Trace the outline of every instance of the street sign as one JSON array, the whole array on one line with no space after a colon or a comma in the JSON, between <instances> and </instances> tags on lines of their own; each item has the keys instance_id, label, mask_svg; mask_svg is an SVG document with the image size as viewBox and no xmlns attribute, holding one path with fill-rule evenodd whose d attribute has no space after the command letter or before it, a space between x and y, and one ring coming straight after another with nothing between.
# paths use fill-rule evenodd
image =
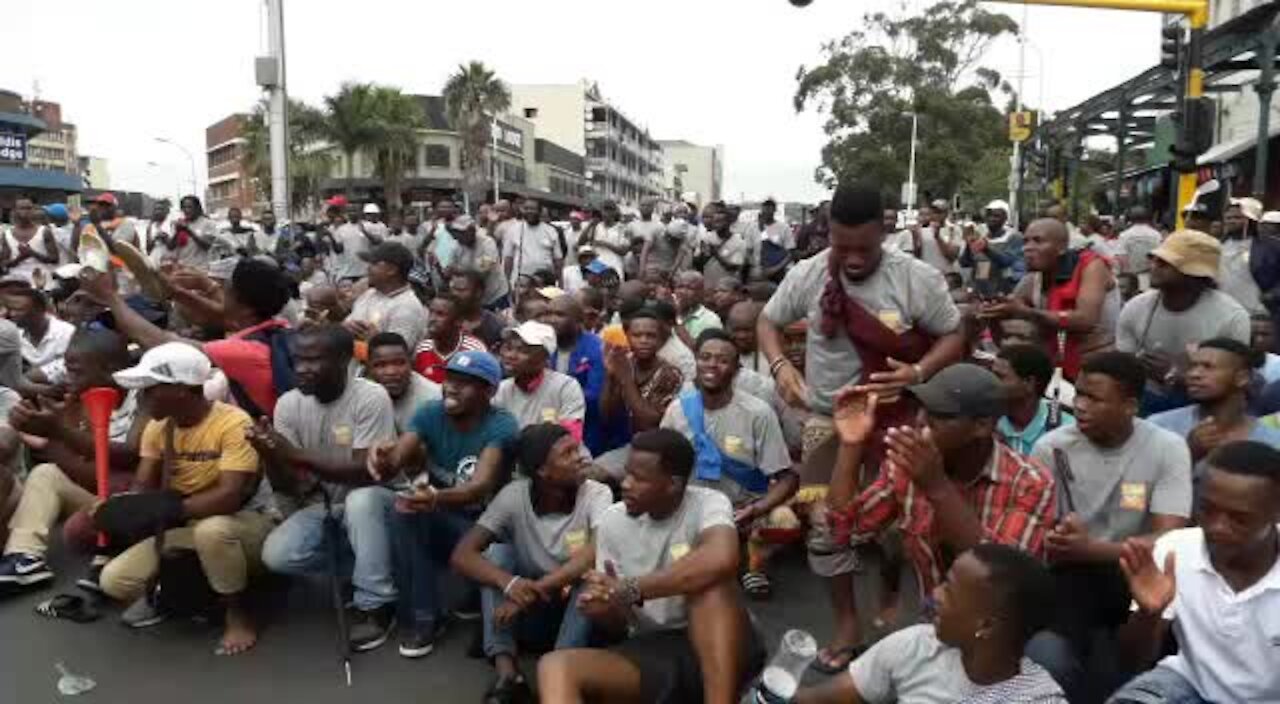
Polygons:
<instances>
[{"instance_id":1,"label":"street sign","mask_svg":"<svg viewBox=\"0 0 1280 704\"><path fill-rule=\"evenodd\" d=\"M1031 138L1033 132L1035 127L1036 115L1035 111L1018 111L1010 113L1009 118L1009 137L1010 141L1019 143L1024 142Z\"/></svg>"},{"instance_id":2,"label":"street sign","mask_svg":"<svg viewBox=\"0 0 1280 704\"><path fill-rule=\"evenodd\" d=\"M22 133L6 132L0 131L0 161L25 162L26 158L27 139L26 135Z\"/></svg>"}]
</instances>

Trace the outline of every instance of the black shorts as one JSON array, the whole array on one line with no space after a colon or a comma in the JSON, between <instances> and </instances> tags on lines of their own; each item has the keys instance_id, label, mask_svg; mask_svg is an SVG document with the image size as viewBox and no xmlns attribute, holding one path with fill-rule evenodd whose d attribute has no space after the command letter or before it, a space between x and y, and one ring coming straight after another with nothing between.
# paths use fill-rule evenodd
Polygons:
<instances>
[{"instance_id":1,"label":"black shorts","mask_svg":"<svg viewBox=\"0 0 1280 704\"><path fill-rule=\"evenodd\" d=\"M703 701L703 685L699 662L685 629L657 631L635 636L610 649L627 659L641 671L642 702L658 704L692 704ZM748 636L741 645L741 656L745 667L739 683L740 689L753 679L763 668L767 654L754 627L748 627Z\"/></svg>"}]
</instances>

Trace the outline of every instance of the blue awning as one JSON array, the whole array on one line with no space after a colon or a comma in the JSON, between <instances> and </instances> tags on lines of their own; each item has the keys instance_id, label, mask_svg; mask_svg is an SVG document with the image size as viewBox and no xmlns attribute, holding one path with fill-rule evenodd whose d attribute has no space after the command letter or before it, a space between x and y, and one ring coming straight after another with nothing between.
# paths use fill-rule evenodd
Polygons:
<instances>
[{"instance_id":1,"label":"blue awning","mask_svg":"<svg viewBox=\"0 0 1280 704\"><path fill-rule=\"evenodd\" d=\"M40 119L24 113L0 112L0 127L11 126L15 126L23 128L26 133L32 135L48 130L47 123Z\"/></svg>"},{"instance_id":2,"label":"blue awning","mask_svg":"<svg viewBox=\"0 0 1280 704\"><path fill-rule=\"evenodd\" d=\"M14 167L0 167L0 187L10 187L40 190L52 190L79 193L84 189L83 183L79 175L60 171Z\"/></svg>"}]
</instances>

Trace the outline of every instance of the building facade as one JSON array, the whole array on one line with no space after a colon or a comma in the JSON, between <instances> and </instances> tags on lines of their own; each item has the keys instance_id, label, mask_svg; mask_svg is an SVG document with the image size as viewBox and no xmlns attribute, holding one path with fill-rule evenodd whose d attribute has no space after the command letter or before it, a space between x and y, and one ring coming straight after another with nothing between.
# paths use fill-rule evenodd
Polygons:
<instances>
[{"instance_id":1,"label":"building facade","mask_svg":"<svg viewBox=\"0 0 1280 704\"><path fill-rule=\"evenodd\" d=\"M48 101L34 100L28 104L29 113L46 124L47 129L29 140L28 147L27 163L30 168L76 174L80 173L77 151L77 131L74 124L63 121L60 104Z\"/></svg>"},{"instance_id":2,"label":"building facade","mask_svg":"<svg viewBox=\"0 0 1280 704\"><path fill-rule=\"evenodd\" d=\"M79 174L87 188L102 191L110 190L110 178L109 163L107 159L94 156L82 155L78 157Z\"/></svg>"},{"instance_id":3,"label":"building facade","mask_svg":"<svg viewBox=\"0 0 1280 704\"><path fill-rule=\"evenodd\" d=\"M708 202L717 201L723 198L724 147L720 145L714 146L703 146L683 140L660 140L666 159L664 178L664 189L669 199L695 203L700 208Z\"/></svg>"},{"instance_id":4,"label":"building facade","mask_svg":"<svg viewBox=\"0 0 1280 704\"><path fill-rule=\"evenodd\" d=\"M247 217L253 210L258 201L255 182L247 167L246 140L243 135L244 125L250 117L242 112L228 116L206 128L206 154L208 183L204 201L205 210L220 217L233 207L241 209Z\"/></svg>"},{"instance_id":5,"label":"building facade","mask_svg":"<svg viewBox=\"0 0 1280 704\"><path fill-rule=\"evenodd\" d=\"M635 205L644 199L662 196L664 160L662 147L645 129L605 98L597 85L584 81L572 84L531 85L519 84L510 86L512 98L511 113L533 122L540 136L584 157L585 175L590 184L589 193L594 200L613 199L624 205Z\"/></svg>"},{"instance_id":6,"label":"building facade","mask_svg":"<svg viewBox=\"0 0 1280 704\"><path fill-rule=\"evenodd\" d=\"M83 184L79 176L75 148L76 135L74 125L62 122L60 108L57 104L43 101L28 102L18 93L0 89L0 220L7 220L8 214L18 196L29 196L42 203L66 201L68 197L83 191ZM51 125L45 118L56 121Z\"/></svg>"}]
</instances>

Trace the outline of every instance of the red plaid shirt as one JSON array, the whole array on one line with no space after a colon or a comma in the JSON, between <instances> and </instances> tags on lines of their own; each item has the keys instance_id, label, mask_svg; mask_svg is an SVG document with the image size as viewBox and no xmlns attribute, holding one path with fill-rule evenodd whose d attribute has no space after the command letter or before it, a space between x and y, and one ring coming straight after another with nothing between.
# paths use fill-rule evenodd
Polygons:
<instances>
[{"instance_id":1,"label":"red plaid shirt","mask_svg":"<svg viewBox=\"0 0 1280 704\"><path fill-rule=\"evenodd\" d=\"M1055 485L1050 473L1038 464L1020 455L998 440L986 470L970 484L958 487L976 513L983 528L983 540L1015 546L1040 559L1044 559L1044 535L1055 523L1056 511ZM927 596L943 579L945 571L940 542L934 534L934 507L913 483L908 473L886 462L879 476L848 505L831 511L830 520L836 544L869 542L889 527L896 527L903 535L904 546L918 574L922 593Z\"/></svg>"}]
</instances>

